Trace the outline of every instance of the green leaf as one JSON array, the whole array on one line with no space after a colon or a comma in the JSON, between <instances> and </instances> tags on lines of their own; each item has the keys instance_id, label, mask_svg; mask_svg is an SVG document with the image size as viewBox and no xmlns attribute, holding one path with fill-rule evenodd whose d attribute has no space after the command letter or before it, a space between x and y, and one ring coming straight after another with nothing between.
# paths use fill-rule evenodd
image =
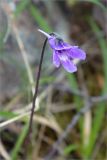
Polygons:
<instances>
[{"instance_id":1,"label":"green leaf","mask_svg":"<svg viewBox=\"0 0 107 160\"><path fill-rule=\"evenodd\" d=\"M21 15L21 13L25 8L26 10L26 8L30 2L30 0L24 0L20 1L16 8L15 13L14 12L15 16L19 16L20 13Z\"/></svg>"},{"instance_id":2,"label":"green leaf","mask_svg":"<svg viewBox=\"0 0 107 160\"><path fill-rule=\"evenodd\" d=\"M22 130L22 131L19 136L17 141L16 142L14 147L11 153L11 160L17 160L18 158L18 154L24 141L27 134L29 125L29 120L28 123L27 121L25 125Z\"/></svg>"},{"instance_id":3,"label":"green leaf","mask_svg":"<svg viewBox=\"0 0 107 160\"><path fill-rule=\"evenodd\" d=\"M78 147L76 144L72 144L68 146L64 149L64 155L67 155L72 152L76 150Z\"/></svg>"},{"instance_id":4,"label":"green leaf","mask_svg":"<svg viewBox=\"0 0 107 160\"><path fill-rule=\"evenodd\" d=\"M103 11L107 11L107 8L104 4L103 6L103 2L102 4L100 0L84 0L94 4L98 5Z\"/></svg>"},{"instance_id":5,"label":"green leaf","mask_svg":"<svg viewBox=\"0 0 107 160\"><path fill-rule=\"evenodd\" d=\"M35 20L38 24L40 28L44 30L46 32L50 32L51 34L52 30L48 23L47 24L47 20L45 20L45 19L41 14L39 10L38 10L36 6L30 5L30 10L31 14Z\"/></svg>"},{"instance_id":6,"label":"green leaf","mask_svg":"<svg viewBox=\"0 0 107 160\"><path fill-rule=\"evenodd\" d=\"M75 91L76 90L78 90L79 86L78 88L78 84L76 78L74 74L69 74L68 72L67 76L69 83L71 87L71 89ZM79 111L82 105L82 101L80 97L76 96L74 96L74 103L75 103L77 108L75 108ZM81 140L82 138L82 134L83 122L83 118L81 117L79 121L79 125L81 136Z\"/></svg>"},{"instance_id":7,"label":"green leaf","mask_svg":"<svg viewBox=\"0 0 107 160\"><path fill-rule=\"evenodd\" d=\"M0 111L0 117L2 117L8 119L12 118L16 116L16 114L10 111Z\"/></svg>"},{"instance_id":8,"label":"green leaf","mask_svg":"<svg viewBox=\"0 0 107 160\"><path fill-rule=\"evenodd\" d=\"M91 158L91 155L95 144L99 133L101 129L101 127L103 123L103 122L105 115L106 105L103 101L103 103L98 104L98 106L97 106L95 115L93 119L93 124L91 132L89 144L86 146L85 146L84 150L84 154L85 158ZM106 61L107 53L107 49L106 40L102 37L98 38L99 47L100 46L103 58L103 64L104 64L103 66L105 78L105 83L104 87L102 91L102 94L106 94L107 92L107 59ZM90 22L89 20L92 29L93 31L96 35L98 37L98 32L99 34L100 30L96 23L91 19L90 18Z\"/></svg>"}]
</instances>

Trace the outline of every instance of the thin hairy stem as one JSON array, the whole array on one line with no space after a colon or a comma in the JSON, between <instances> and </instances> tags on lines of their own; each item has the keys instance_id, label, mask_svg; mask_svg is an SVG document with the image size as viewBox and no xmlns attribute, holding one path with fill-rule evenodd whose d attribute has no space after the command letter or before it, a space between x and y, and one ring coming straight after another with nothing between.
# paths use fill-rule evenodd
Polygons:
<instances>
[{"instance_id":1,"label":"thin hairy stem","mask_svg":"<svg viewBox=\"0 0 107 160\"><path fill-rule=\"evenodd\" d=\"M46 45L48 39L46 37L46 40L44 42L42 51L40 60L39 67L37 75L37 79L35 87L35 92L33 97L32 106L30 118L28 131L28 135L31 131L32 133L32 124L34 112L36 100L38 92L38 89L40 77L42 65L44 54L45 49Z\"/></svg>"}]
</instances>

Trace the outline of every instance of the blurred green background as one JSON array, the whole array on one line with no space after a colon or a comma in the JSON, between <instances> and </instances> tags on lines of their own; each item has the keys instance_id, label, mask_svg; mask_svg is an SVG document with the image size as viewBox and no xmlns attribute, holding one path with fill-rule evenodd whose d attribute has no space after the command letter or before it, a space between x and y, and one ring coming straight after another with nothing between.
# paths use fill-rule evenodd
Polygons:
<instances>
[{"instance_id":1,"label":"blurred green background","mask_svg":"<svg viewBox=\"0 0 107 160\"><path fill-rule=\"evenodd\" d=\"M90 109L81 116L75 126L65 137L58 146L58 153L53 156L50 160L72 160L76 159L85 160L105 160L107 157L107 130L106 126L107 100L107 7L107 0L101 0L39 0L1 0L0 3L0 160L43 160L51 151L52 145L58 140L60 136L66 132L67 126L71 123L73 118L77 115L82 108L89 106ZM54 32L58 33L64 40L72 45L77 45L84 49L87 54L87 59L83 62L78 62L78 71L73 74L67 73L62 67L58 69L53 66L52 59L52 51L47 44L43 63L35 114L33 120L33 128L32 135L30 138L30 143L26 143L24 140L26 136L29 122L30 112L32 105L33 90L34 90L40 57L42 48L45 38L42 34L38 32L39 28L49 33Z\"/></svg>"}]
</instances>

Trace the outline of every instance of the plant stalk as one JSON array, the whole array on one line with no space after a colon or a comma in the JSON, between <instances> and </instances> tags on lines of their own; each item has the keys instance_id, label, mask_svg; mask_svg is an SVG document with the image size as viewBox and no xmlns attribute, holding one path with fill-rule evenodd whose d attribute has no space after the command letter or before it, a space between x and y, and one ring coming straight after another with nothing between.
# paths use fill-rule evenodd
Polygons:
<instances>
[{"instance_id":1,"label":"plant stalk","mask_svg":"<svg viewBox=\"0 0 107 160\"><path fill-rule=\"evenodd\" d=\"M36 100L38 92L39 83L41 71L42 65L44 54L45 49L48 38L46 38L44 42L42 51L40 60L39 67L37 75L37 79L35 87L35 92L33 97L32 106L30 118L29 123L28 132L28 136L32 131L32 126L33 118L35 107Z\"/></svg>"}]
</instances>

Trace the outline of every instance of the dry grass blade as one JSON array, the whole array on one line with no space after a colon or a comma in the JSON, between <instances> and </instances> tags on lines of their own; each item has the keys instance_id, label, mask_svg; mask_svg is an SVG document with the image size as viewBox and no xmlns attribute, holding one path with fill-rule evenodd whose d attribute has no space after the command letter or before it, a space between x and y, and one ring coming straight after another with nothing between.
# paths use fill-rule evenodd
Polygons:
<instances>
[{"instance_id":1,"label":"dry grass blade","mask_svg":"<svg viewBox=\"0 0 107 160\"><path fill-rule=\"evenodd\" d=\"M11 159L3 144L0 139L0 153L2 157L6 160L11 160Z\"/></svg>"},{"instance_id":2,"label":"dry grass blade","mask_svg":"<svg viewBox=\"0 0 107 160\"><path fill-rule=\"evenodd\" d=\"M58 125L56 124L54 120L50 118L51 119L44 118L46 117L36 115L35 117L34 115L34 120L37 122L47 126L51 128L56 131L56 132L60 134L62 132ZM8 120L4 122L0 123L0 128L2 129L6 127L8 125L12 123L17 121L18 120L23 119L25 117L30 115L30 110L29 112L23 113L22 114Z\"/></svg>"},{"instance_id":3,"label":"dry grass blade","mask_svg":"<svg viewBox=\"0 0 107 160\"><path fill-rule=\"evenodd\" d=\"M32 90L33 95L34 93L34 86L33 88L34 81L31 68L29 62L28 57L27 59L27 54L24 47L23 43L19 35L18 30L15 24L15 22L13 22L12 28L14 32L14 34L16 37L17 42L19 47L24 61L28 76L30 84L31 84Z\"/></svg>"}]
</instances>

